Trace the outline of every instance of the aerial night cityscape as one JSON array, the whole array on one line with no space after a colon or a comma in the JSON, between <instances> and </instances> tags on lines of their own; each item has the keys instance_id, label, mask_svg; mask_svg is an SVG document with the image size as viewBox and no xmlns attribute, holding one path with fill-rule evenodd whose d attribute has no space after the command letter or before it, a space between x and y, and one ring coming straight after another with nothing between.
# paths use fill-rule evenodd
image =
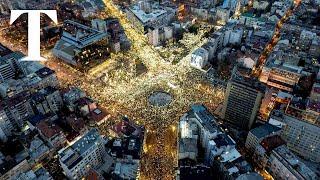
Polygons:
<instances>
[{"instance_id":1,"label":"aerial night cityscape","mask_svg":"<svg viewBox=\"0 0 320 180\"><path fill-rule=\"evenodd\" d=\"M320 0L0 0L0 180L136 180L320 180ZM40 51L41 57L36 58L36 48ZM35 39L41 44L33 44ZM41 31L33 32L37 27Z\"/></svg>"}]
</instances>

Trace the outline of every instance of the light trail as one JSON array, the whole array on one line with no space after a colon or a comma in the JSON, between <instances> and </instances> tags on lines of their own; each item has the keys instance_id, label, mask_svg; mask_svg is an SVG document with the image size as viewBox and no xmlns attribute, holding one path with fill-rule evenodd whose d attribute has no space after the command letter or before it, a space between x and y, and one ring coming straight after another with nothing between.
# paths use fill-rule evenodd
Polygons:
<instances>
[{"instance_id":1,"label":"light trail","mask_svg":"<svg viewBox=\"0 0 320 180\"><path fill-rule=\"evenodd\" d=\"M264 66L270 53L276 45L280 38L280 32L283 25L290 17L293 13L294 10L301 4L301 0L294 0L293 3L292 7L290 7L281 19L280 19L276 25L272 39L269 42L266 46L259 58L258 61L258 62L254 67L252 73L255 77L259 77L261 75L262 69Z\"/></svg>"}]
</instances>

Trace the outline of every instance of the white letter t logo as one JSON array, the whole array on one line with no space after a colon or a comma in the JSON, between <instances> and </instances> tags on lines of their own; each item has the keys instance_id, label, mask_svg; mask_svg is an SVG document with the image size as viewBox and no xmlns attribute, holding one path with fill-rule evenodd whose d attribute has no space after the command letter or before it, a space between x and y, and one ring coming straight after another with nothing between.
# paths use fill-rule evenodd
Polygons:
<instances>
[{"instance_id":1,"label":"white letter t logo","mask_svg":"<svg viewBox=\"0 0 320 180\"><path fill-rule=\"evenodd\" d=\"M57 14L56 10L12 10L11 13L10 26L21 14L28 13L28 56L22 59L24 61L41 61L46 60L45 58L41 57L40 52L40 14L43 13L47 15L53 22L57 24Z\"/></svg>"}]
</instances>

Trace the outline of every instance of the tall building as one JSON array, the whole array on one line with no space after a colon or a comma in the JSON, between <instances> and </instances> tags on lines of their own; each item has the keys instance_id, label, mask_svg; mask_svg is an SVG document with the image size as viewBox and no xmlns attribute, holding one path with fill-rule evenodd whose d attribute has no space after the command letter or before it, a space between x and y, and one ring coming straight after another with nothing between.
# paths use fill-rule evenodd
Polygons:
<instances>
[{"instance_id":1,"label":"tall building","mask_svg":"<svg viewBox=\"0 0 320 180\"><path fill-rule=\"evenodd\" d=\"M90 169L94 168L103 163L103 158L105 151L103 140L97 129L91 129L89 132L69 146L62 149L58 152L59 156L59 160L62 168L64 172L69 179L80 179L85 176L86 176Z\"/></svg>"},{"instance_id":2,"label":"tall building","mask_svg":"<svg viewBox=\"0 0 320 180\"><path fill-rule=\"evenodd\" d=\"M262 99L264 95L265 87L255 79L250 77L251 70L241 67L235 67L233 71L231 80L228 82L227 89L222 114L222 118L226 121L242 129L250 129L256 118Z\"/></svg>"}]
</instances>

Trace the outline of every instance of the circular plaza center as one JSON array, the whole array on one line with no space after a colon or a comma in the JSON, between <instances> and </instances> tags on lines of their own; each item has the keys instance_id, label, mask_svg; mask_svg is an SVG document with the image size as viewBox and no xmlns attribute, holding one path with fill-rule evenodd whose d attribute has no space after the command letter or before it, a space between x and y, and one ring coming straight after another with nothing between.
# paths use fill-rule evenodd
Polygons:
<instances>
[{"instance_id":1,"label":"circular plaza center","mask_svg":"<svg viewBox=\"0 0 320 180\"><path fill-rule=\"evenodd\" d=\"M152 106L159 107L163 107L167 106L171 103L173 98L172 99L172 95L166 92L162 91L156 91L154 92L149 96L148 101Z\"/></svg>"}]
</instances>

